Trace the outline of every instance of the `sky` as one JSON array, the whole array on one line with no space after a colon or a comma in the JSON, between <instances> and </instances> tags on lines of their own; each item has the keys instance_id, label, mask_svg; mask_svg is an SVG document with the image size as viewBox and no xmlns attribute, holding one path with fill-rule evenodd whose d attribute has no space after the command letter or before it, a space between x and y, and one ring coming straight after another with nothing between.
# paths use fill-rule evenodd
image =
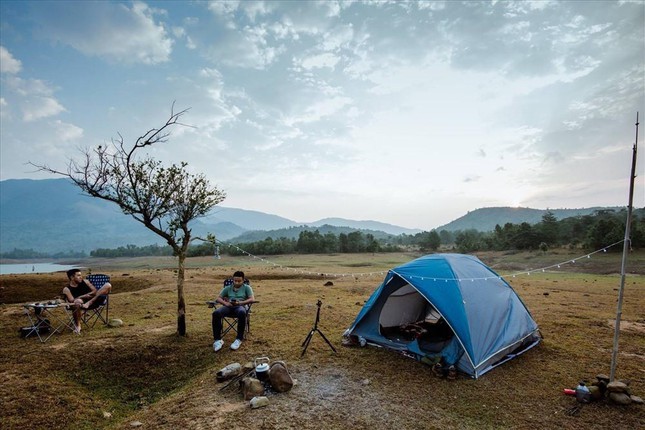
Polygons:
<instances>
[{"instance_id":1,"label":"sky","mask_svg":"<svg viewBox=\"0 0 645 430\"><path fill-rule=\"evenodd\" d=\"M0 1L0 9L0 180L24 178L47 179L54 177L34 170L28 161L64 170L70 158L78 158L83 149L107 144L120 136L130 145L149 130L162 126L174 110L188 109L166 143L150 148L149 155L167 164L186 162L193 173L202 173L228 196L222 206L261 211L306 223L329 217L380 221L410 228L434 229L481 207L516 206L544 209L627 206L637 111L645 117L645 1L396 2L392 1L54 1ZM645 207L645 145L641 141L633 206Z\"/></svg>"}]
</instances>

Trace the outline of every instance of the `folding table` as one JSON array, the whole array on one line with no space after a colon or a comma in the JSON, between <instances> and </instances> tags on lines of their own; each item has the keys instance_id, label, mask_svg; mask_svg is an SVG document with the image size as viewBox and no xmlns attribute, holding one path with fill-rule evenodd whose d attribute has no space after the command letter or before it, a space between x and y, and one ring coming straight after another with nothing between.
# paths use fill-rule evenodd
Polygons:
<instances>
[{"instance_id":1,"label":"folding table","mask_svg":"<svg viewBox=\"0 0 645 430\"><path fill-rule=\"evenodd\" d=\"M32 303L24 304L25 313L31 324L30 329L25 335L25 338L33 334L37 335L41 342L45 342L55 333L64 331L66 329L73 331L74 327L70 319L69 314L65 311L65 307L70 305L48 302L43 303ZM51 329L47 336L41 335L41 329L43 332L45 328Z\"/></svg>"}]
</instances>

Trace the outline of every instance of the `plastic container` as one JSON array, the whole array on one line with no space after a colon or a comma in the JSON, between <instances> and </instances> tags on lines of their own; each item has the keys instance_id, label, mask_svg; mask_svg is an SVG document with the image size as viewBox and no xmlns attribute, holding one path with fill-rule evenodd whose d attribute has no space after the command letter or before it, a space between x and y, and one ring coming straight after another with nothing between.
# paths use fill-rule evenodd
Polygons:
<instances>
[{"instance_id":1,"label":"plastic container","mask_svg":"<svg viewBox=\"0 0 645 430\"><path fill-rule=\"evenodd\" d=\"M584 382L580 382L575 391L576 399L578 402L583 403L587 403L589 402L591 397L589 389L586 386Z\"/></svg>"}]
</instances>

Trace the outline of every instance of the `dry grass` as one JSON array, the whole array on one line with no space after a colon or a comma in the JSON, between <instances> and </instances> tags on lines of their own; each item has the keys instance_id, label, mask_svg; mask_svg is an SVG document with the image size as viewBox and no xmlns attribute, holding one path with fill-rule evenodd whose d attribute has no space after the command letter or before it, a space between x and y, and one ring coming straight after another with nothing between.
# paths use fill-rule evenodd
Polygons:
<instances>
[{"instance_id":1,"label":"dry grass","mask_svg":"<svg viewBox=\"0 0 645 430\"><path fill-rule=\"evenodd\" d=\"M589 259L583 273L564 271L519 276L509 279L539 324L545 341L538 347L475 381L461 377L452 382L433 377L427 366L387 351L374 348L341 348L340 337L389 268L415 257L407 254L384 255L286 256L271 258L271 262L298 270L288 270L251 259L190 259L186 285L188 337L176 337L176 301L175 274L172 259L151 259L92 261L92 271L111 273L114 286L110 315L123 319L124 327L113 329L100 326L76 336L68 333L53 336L47 343L18 338L17 329L27 322L19 303L52 298L45 286L55 285L52 295L64 281L64 274L36 275L8 275L0 277L1 308L0 365L3 382L0 386L0 428L130 428L131 421L141 421L144 428L357 428L644 428L645 422L643 406L618 407L604 402L584 406L575 416L567 414L576 403L573 398L562 395L562 389L601 373L609 374L613 337L611 319L615 316L620 264L619 255ZM203 304L217 292L223 278L239 268L247 272L260 303L254 309L251 335L238 351L211 351L210 310ZM284 360L298 383L289 393L272 395L269 407L252 411L235 390L220 391L214 373L229 362L245 362L261 356ZM617 376L629 380L634 394L645 395L645 277L641 274L627 277L623 310ZM575 256L563 253L541 256L488 254L479 256L502 274L539 267ZM319 327L339 351L335 355L316 333L304 357L300 360L301 344L314 323L317 299L323 302ZM370 273L374 275L337 277L329 287L318 273ZM645 255L635 254L629 258L642 263Z\"/></svg>"}]
</instances>

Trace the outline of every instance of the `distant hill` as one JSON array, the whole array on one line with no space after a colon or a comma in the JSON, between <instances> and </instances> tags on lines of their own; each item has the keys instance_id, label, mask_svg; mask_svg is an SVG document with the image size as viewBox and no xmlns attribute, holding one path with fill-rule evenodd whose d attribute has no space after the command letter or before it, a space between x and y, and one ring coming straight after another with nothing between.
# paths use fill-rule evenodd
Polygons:
<instances>
[{"instance_id":1,"label":"distant hill","mask_svg":"<svg viewBox=\"0 0 645 430\"><path fill-rule=\"evenodd\" d=\"M446 230L447 231L452 231L473 229L484 232L494 230L496 224L502 226L507 223L519 224L525 222L532 224L540 223L544 214L550 210L558 220L570 217L589 215L598 210L606 210L608 209L619 210L624 208L618 207L597 207L577 209L546 209L546 210L526 208L497 207L477 209L469 212L465 215L445 225L435 228L436 231Z\"/></svg>"},{"instance_id":2,"label":"distant hill","mask_svg":"<svg viewBox=\"0 0 645 430\"><path fill-rule=\"evenodd\" d=\"M218 206L210 214L200 219L200 221L206 224L210 224L227 223L234 224L245 231L250 230L269 230L286 228L298 225L296 222L276 215L267 214L263 212Z\"/></svg>"},{"instance_id":3,"label":"distant hill","mask_svg":"<svg viewBox=\"0 0 645 430\"><path fill-rule=\"evenodd\" d=\"M320 226L304 225L283 229L252 231L247 232L230 240L230 242L237 243L247 243L261 241L267 238L276 239L284 238L291 239L297 239L302 231L314 231L318 230L320 234L324 235L328 233L331 233L337 236L342 233L347 234L356 231L360 231L365 234L371 234L377 239L388 239L396 236L382 231L379 231L349 227L342 227L325 224Z\"/></svg>"},{"instance_id":4,"label":"distant hill","mask_svg":"<svg viewBox=\"0 0 645 430\"><path fill-rule=\"evenodd\" d=\"M357 221L340 218L326 218L315 222L305 224L307 225L317 227L325 225L343 227L349 227L355 229L378 231L385 232L392 235L398 235L402 234L413 235L423 231L419 229L411 229L375 221Z\"/></svg>"}]
</instances>

